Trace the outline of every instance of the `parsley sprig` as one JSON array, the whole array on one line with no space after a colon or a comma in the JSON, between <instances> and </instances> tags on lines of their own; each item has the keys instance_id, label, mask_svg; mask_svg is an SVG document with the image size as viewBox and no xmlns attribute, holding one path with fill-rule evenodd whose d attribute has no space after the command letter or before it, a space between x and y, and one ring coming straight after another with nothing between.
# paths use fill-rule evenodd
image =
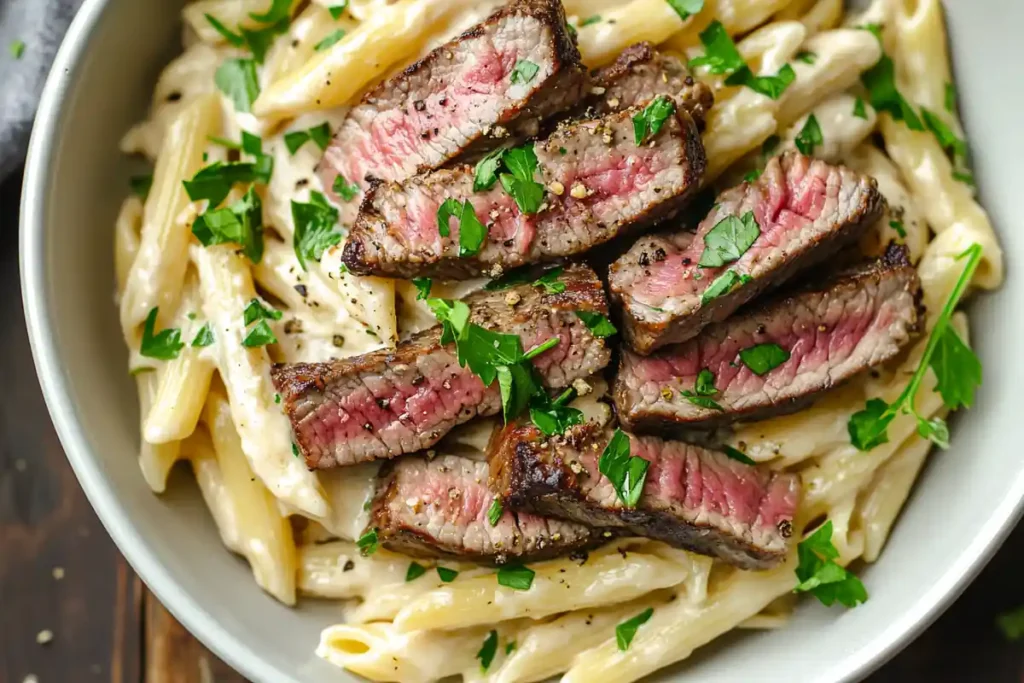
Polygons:
<instances>
[{"instance_id":1,"label":"parsley sprig","mask_svg":"<svg viewBox=\"0 0 1024 683\"><path fill-rule=\"evenodd\" d=\"M448 237L450 233L450 220L455 218L459 227L459 257L464 258L476 255L482 248L487 236L488 228L479 219L472 204L468 199L461 203L451 197L443 201L437 212L437 218L439 234L443 237Z\"/></svg>"},{"instance_id":2,"label":"parsley sprig","mask_svg":"<svg viewBox=\"0 0 1024 683\"><path fill-rule=\"evenodd\" d=\"M698 265L703 268L710 268L719 267L739 260L749 249L761 234L758 224L752 211L748 211L741 217L730 215L720 221L704 235L704 249L699 260Z\"/></svg>"},{"instance_id":3,"label":"parsley sprig","mask_svg":"<svg viewBox=\"0 0 1024 683\"><path fill-rule=\"evenodd\" d=\"M291 209L294 225L293 247L299 262L304 270L308 270L307 261L319 262L325 250L340 243L342 237L341 232L337 229L339 213L321 192L311 191L309 203L302 203L292 200Z\"/></svg>"},{"instance_id":4,"label":"parsley sprig","mask_svg":"<svg viewBox=\"0 0 1024 683\"><path fill-rule=\"evenodd\" d=\"M794 81L796 76L794 69L788 64L782 66L776 75L756 76L747 64L721 22L715 20L703 31L698 35L705 48L705 54L690 60L689 67L706 66L711 74L728 75L724 85L733 86L745 86L776 101Z\"/></svg>"},{"instance_id":5,"label":"parsley sprig","mask_svg":"<svg viewBox=\"0 0 1024 683\"><path fill-rule=\"evenodd\" d=\"M181 330L177 328L168 328L155 333L155 326L159 309L155 307L149 311L144 324L140 350L140 355L160 360L172 360L178 357L185 344L181 340Z\"/></svg>"},{"instance_id":6,"label":"parsley sprig","mask_svg":"<svg viewBox=\"0 0 1024 683\"><path fill-rule=\"evenodd\" d=\"M799 562L796 572L799 582L793 592L809 592L816 596L826 607L838 602L850 608L866 601L868 597L866 590L859 578L836 562L839 556L839 552L832 542L833 526L832 521L828 520L810 536L799 543L797 549Z\"/></svg>"},{"instance_id":7,"label":"parsley sprig","mask_svg":"<svg viewBox=\"0 0 1024 683\"><path fill-rule=\"evenodd\" d=\"M718 389L715 386L716 379L714 373L708 368L704 368L698 373L693 390L684 390L681 392L682 396L691 403L700 407L721 411L725 410L715 401L711 397L718 393Z\"/></svg>"},{"instance_id":8,"label":"parsley sprig","mask_svg":"<svg viewBox=\"0 0 1024 683\"><path fill-rule=\"evenodd\" d=\"M675 102L670 98L664 95L660 95L632 118L635 144L639 146L659 133L667 119L676 112Z\"/></svg>"},{"instance_id":9,"label":"parsley sprig","mask_svg":"<svg viewBox=\"0 0 1024 683\"><path fill-rule=\"evenodd\" d=\"M934 371L937 381L936 389L940 394L946 407L952 410L973 405L974 392L981 383L981 362L951 326L950 321L982 258L983 247L975 242L957 258L967 260L963 270L935 323L918 366L908 385L892 405L879 398L868 399L865 409L854 414L847 423L852 444L860 450L867 451L888 442L887 428L899 413L911 415L917 420L917 433L944 448L949 446L949 432L945 421L938 416L928 420L916 411L914 403L917 392L929 368Z\"/></svg>"},{"instance_id":10,"label":"parsley sprig","mask_svg":"<svg viewBox=\"0 0 1024 683\"><path fill-rule=\"evenodd\" d=\"M539 165L532 142L519 147L496 150L483 158L476 164L473 188L474 192L481 192L493 188L496 183L500 181L504 190L515 200L518 207L525 214L536 214L543 203L544 193L544 186L535 180L535 174Z\"/></svg>"},{"instance_id":11,"label":"parsley sprig","mask_svg":"<svg viewBox=\"0 0 1024 683\"><path fill-rule=\"evenodd\" d=\"M631 455L629 436L620 429L616 429L601 455L598 462L599 470L612 484L618 497L627 508L634 508L641 495L650 463L646 459Z\"/></svg>"}]
</instances>

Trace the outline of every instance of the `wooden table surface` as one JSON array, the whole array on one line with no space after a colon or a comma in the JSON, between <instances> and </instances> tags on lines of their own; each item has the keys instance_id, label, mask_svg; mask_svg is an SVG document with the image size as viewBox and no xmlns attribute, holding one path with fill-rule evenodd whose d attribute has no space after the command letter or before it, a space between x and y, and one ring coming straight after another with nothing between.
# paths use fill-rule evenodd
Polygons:
<instances>
[{"instance_id":1,"label":"wooden table surface","mask_svg":"<svg viewBox=\"0 0 1024 683\"><path fill-rule=\"evenodd\" d=\"M244 679L203 649L153 598L116 549L90 507L68 465L49 418L34 371L23 318L17 260L17 213L20 188L17 178L0 187L0 379L6 389L0 393L0 683L208 683L244 683ZM1024 583L1020 563L1024 547L1023 525L957 603L914 643L868 680L872 683L891 683L922 680L1007 682L1022 681L1024 645L1007 643L993 624L997 613L1024 603Z\"/></svg>"}]
</instances>

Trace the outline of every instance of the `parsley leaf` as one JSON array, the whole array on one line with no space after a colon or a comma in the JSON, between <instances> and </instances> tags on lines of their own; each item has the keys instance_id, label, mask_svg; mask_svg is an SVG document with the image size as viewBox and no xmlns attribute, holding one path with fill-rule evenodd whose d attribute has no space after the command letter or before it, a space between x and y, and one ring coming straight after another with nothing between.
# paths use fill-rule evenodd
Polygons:
<instances>
[{"instance_id":1,"label":"parsley leaf","mask_svg":"<svg viewBox=\"0 0 1024 683\"><path fill-rule=\"evenodd\" d=\"M249 15L253 20L263 23L276 23L290 17L290 10L294 0L273 0L270 8L264 13L250 13Z\"/></svg>"},{"instance_id":2,"label":"parsley leaf","mask_svg":"<svg viewBox=\"0 0 1024 683\"><path fill-rule=\"evenodd\" d=\"M723 445L722 450L728 457L744 464L753 466L757 463L744 453L737 449L728 445Z\"/></svg>"},{"instance_id":3,"label":"parsley leaf","mask_svg":"<svg viewBox=\"0 0 1024 683\"><path fill-rule=\"evenodd\" d=\"M679 16L681 20L685 20L690 16L699 12L703 9L706 0L666 0L669 5Z\"/></svg>"},{"instance_id":4,"label":"parsley leaf","mask_svg":"<svg viewBox=\"0 0 1024 683\"><path fill-rule=\"evenodd\" d=\"M153 183L153 175L151 174L132 176L129 181L132 192L144 201L147 199Z\"/></svg>"},{"instance_id":5,"label":"parsley leaf","mask_svg":"<svg viewBox=\"0 0 1024 683\"><path fill-rule=\"evenodd\" d=\"M801 50L795 55L795 59L800 62L812 65L816 62L817 57L816 53L808 51Z\"/></svg>"},{"instance_id":6,"label":"parsley leaf","mask_svg":"<svg viewBox=\"0 0 1024 683\"><path fill-rule=\"evenodd\" d=\"M945 89L944 106L947 111L951 113L956 113L957 90L954 84L950 82L945 82Z\"/></svg>"},{"instance_id":7,"label":"parsley leaf","mask_svg":"<svg viewBox=\"0 0 1024 683\"><path fill-rule=\"evenodd\" d=\"M265 61L266 54L272 45L277 36L288 31L289 22L288 18L286 18L264 29L254 30L243 28L240 29L242 35L245 42L253 54L254 59L257 64L261 64Z\"/></svg>"},{"instance_id":8,"label":"parsley leaf","mask_svg":"<svg viewBox=\"0 0 1024 683\"><path fill-rule=\"evenodd\" d=\"M878 63L870 69L862 73L861 80L864 86L868 89L870 103L877 111L887 112L897 121L904 121L909 129L919 131L925 130L921 121L910 105L898 91L895 82L895 71L892 59L887 55L883 55Z\"/></svg>"},{"instance_id":9,"label":"parsley leaf","mask_svg":"<svg viewBox=\"0 0 1024 683\"><path fill-rule=\"evenodd\" d=\"M504 508L501 499L495 496L490 506L487 514L489 523L492 527L497 525L504 513Z\"/></svg>"},{"instance_id":10,"label":"parsley leaf","mask_svg":"<svg viewBox=\"0 0 1024 683\"><path fill-rule=\"evenodd\" d=\"M582 28L594 24L599 23L603 18L599 15L592 15L592 16L585 18L581 20L579 26Z\"/></svg>"},{"instance_id":11,"label":"parsley leaf","mask_svg":"<svg viewBox=\"0 0 1024 683\"><path fill-rule=\"evenodd\" d=\"M719 392L714 385L715 381L715 375L709 368L703 368L698 374L695 383L693 391L688 390L684 390L680 393L691 403L700 407L721 411L725 410L719 404L710 398Z\"/></svg>"},{"instance_id":12,"label":"parsley leaf","mask_svg":"<svg viewBox=\"0 0 1024 683\"><path fill-rule=\"evenodd\" d=\"M506 150L503 148L498 148L489 153L478 162L475 168L473 191L480 192L491 189L498 180L498 170L502 163L502 157Z\"/></svg>"},{"instance_id":13,"label":"parsley leaf","mask_svg":"<svg viewBox=\"0 0 1024 683\"><path fill-rule=\"evenodd\" d=\"M155 334L155 326L158 314L158 307L154 307L148 314L144 324L140 350L142 356L163 360L172 360L177 358L184 344L181 340L181 329L173 328L165 329Z\"/></svg>"},{"instance_id":14,"label":"parsley leaf","mask_svg":"<svg viewBox=\"0 0 1024 683\"><path fill-rule=\"evenodd\" d=\"M921 112L924 123L933 134L939 143L943 150L950 154L955 158L962 158L967 156L967 150L965 141L956 136L948 126L938 116L922 106Z\"/></svg>"},{"instance_id":15,"label":"parsley leaf","mask_svg":"<svg viewBox=\"0 0 1024 683\"><path fill-rule=\"evenodd\" d=\"M715 279L702 294L701 299L701 306L705 305L712 300L731 292L736 286L746 284L754 279L747 274L739 274L734 270L730 269Z\"/></svg>"},{"instance_id":16,"label":"parsley leaf","mask_svg":"<svg viewBox=\"0 0 1024 683\"><path fill-rule=\"evenodd\" d=\"M338 5L329 7L329 11L333 19L336 20L340 19L343 14L348 7L349 0L342 0Z\"/></svg>"},{"instance_id":17,"label":"parsley leaf","mask_svg":"<svg viewBox=\"0 0 1024 683\"><path fill-rule=\"evenodd\" d=\"M505 651L506 655L511 654L516 648L516 641L510 641L506 646Z\"/></svg>"},{"instance_id":18,"label":"parsley leaf","mask_svg":"<svg viewBox=\"0 0 1024 683\"><path fill-rule=\"evenodd\" d=\"M675 102L670 98L664 95L660 95L646 106L643 110L632 118L633 123L635 144L639 146L649 139L657 135L663 127L665 122L676 110Z\"/></svg>"},{"instance_id":19,"label":"parsley leaf","mask_svg":"<svg viewBox=\"0 0 1024 683\"><path fill-rule=\"evenodd\" d=\"M732 86L745 86L764 96L777 100L788 87L795 81L796 75L792 67L788 64L782 66L776 76L755 76L749 67L745 65L738 69L725 80L725 85Z\"/></svg>"},{"instance_id":20,"label":"parsley leaf","mask_svg":"<svg viewBox=\"0 0 1024 683\"><path fill-rule=\"evenodd\" d=\"M535 180L535 173L538 167L538 162L532 142L522 146L506 150L502 156L502 162L511 173L503 173L498 177L504 189L515 201L520 210L525 214L534 214L539 210L544 198L544 187Z\"/></svg>"},{"instance_id":21,"label":"parsley leaf","mask_svg":"<svg viewBox=\"0 0 1024 683\"><path fill-rule=\"evenodd\" d=\"M620 651L627 651L639 627L649 621L653 614L653 608L648 608L638 615L617 625L615 630L616 636L617 646Z\"/></svg>"},{"instance_id":22,"label":"parsley leaf","mask_svg":"<svg viewBox=\"0 0 1024 683\"><path fill-rule=\"evenodd\" d=\"M762 156L766 158L772 156L781 142L781 139L779 135L774 134L766 138L762 145L761 150Z\"/></svg>"},{"instance_id":23,"label":"parsley leaf","mask_svg":"<svg viewBox=\"0 0 1024 683\"><path fill-rule=\"evenodd\" d=\"M497 650L498 640L498 636L496 630L491 630L475 657L481 661L481 671L486 672L493 661Z\"/></svg>"},{"instance_id":24,"label":"parsley leaf","mask_svg":"<svg viewBox=\"0 0 1024 683\"><path fill-rule=\"evenodd\" d=\"M1018 607L1017 609L1001 614L997 617L996 622L1006 639L1010 641L1016 641L1024 637L1024 607Z\"/></svg>"},{"instance_id":25,"label":"parsley leaf","mask_svg":"<svg viewBox=\"0 0 1024 683\"><path fill-rule=\"evenodd\" d=\"M437 215L439 234L443 237L448 237L450 233L450 220L453 218L457 219L459 227L459 257L463 258L476 255L481 249L486 239L487 233L487 228L479 219L472 204L468 199L461 203L452 198L447 198L438 208Z\"/></svg>"},{"instance_id":26,"label":"parsley leaf","mask_svg":"<svg viewBox=\"0 0 1024 683\"><path fill-rule=\"evenodd\" d=\"M200 348L212 345L215 342L213 333L209 323L205 323L200 329L191 343L191 347Z\"/></svg>"},{"instance_id":27,"label":"parsley leaf","mask_svg":"<svg viewBox=\"0 0 1024 683\"><path fill-rule=\"evenodd\" d=\"M9 45L9 52L12 58L16 60L20 60L24 54L27 45L21 40L14 40Z\"/></svg>"},{"instance_id":28,"label":"parsley leaf","mask_svg":"<svg viewBox=\"0 0 1024 683\"><path fill-rule=\"evenodd\" d=\"M628 435L620 429L616 429L612 437L599 458L599 470L612 483L618 497L628 509L635 507L641 495L645 482L647 470L650 463L644 459L630 454L630 441Z\"/></svg>"},{"instance_id":29,"label":"parsley leaf","mask_svg":"<svg viewBox=\"0 0 1024 683\"><path fill-rule=\"evenodd\" d=\"M853 116L866 120L868 119L867 113L865 108L865 104L862 98L858 96L855 100L853 112Z\"/></svg>"},{"instance_id":30,"label":"parsley leaf","mask_svg":"<svg viewBox=\"0 0 1024 683\"><path fill-rule=\"evenodd\" d=\"M904 226L902 222L898 220L890 220L889 225L897 234L901 238L906 238L907 234Z\"/></svg>"},{"instance_id":31,"label":"parsley leaf","mask_svg":"<svg viewBox=\"0 0 1024 683\"><path fill-rule=\"evenodd\" d=\"M339 196L344 201L348 202L353 200L359 195L360 191L358 184L354 183L349 183L343 175L339 174L335 179L332 186L333 192Z\"/></svg>"},{"instance_id":32,"label":"parsley leaf","mask_svg":"<svg viewBox=\"0 0 1024 683\"><path fill-rule=\"evenodd\" d=\"M914 406L915 396L930 366L936 373L939 389L944 401L950 404L970 406L973 402L973 393L980 381L980 362L960 339L947 336L951 317L968 286L982 258L984 248L975 242L957 258L967 258L964 268L934 325L916 371L903 391L892 405L879 398L870 399L863 410L852 415L848 423L848 431L853 445L864 452L888 442L887 427L899 413L911 415L916 419L919 434L942 447L948 447L949 434L945 422L939 417L928 420L918 414Z\"/></svg>"},{"instance_id":33,"label":"parsley leaf","mask_svg":"<svg viewBox=\"0 0 1024 683\"><path fill-rule=\"evenodd\" d=\"M254 326L243 340L243 346L250 348L254 348L270 344L276 344L278 341L272 330L266 320L261 320L258 324Z\"/></svg>"},{"instance_id":34,"label":"parsley leaf","mask_svg":"<svg viewBox=\"0 0 1024 683\"><path fill-rule=\"evenodd\" d=\"M410 582L424 575L427 571L425 567L414 561L409 565L405 579L406 582Z\"/></svg>"},{"instance_id":35,"label":"parsley leaf","mask_svg":"<svg viewBox=\"0 0 1024 683\"><path fill-rule=\"evenodd\" d=\"M372 528L367 531L358 539L356 544L363 556L367 556L371 555L377 551L379 543L378 533L376 528Z\"/></svg>"},{"instance_id":36,"label":"parsley leaf","mask_svg":"<svg viewBox=\"0 0 1024 683\"><path fill-rule=\"evenodd\" d=\"M264 243L261 200L252 185L240 200L225 208L208 211L197 218L192 224L192 233L202 245L209 246L231 242L239 244L244 254L254 263L258 263L263 259Z\"/></svg>"},{"instance_id":37,"label":"parsley leaf","mask_svg":"<svg viewBox=\"0 0 1024 683\"><path fill-rule=\"evenodd\" d=\"M566 289L566 284L558 279L564 271L563 267L559 266L548 271L534 281L533 285L544 290L544 293L551 295L563 293Z\"/></svg>"},{"instance_id":38,"label":"parsley leaf","mask_svg":"<svg viewBox=\"0 0 1024 683\"><path fill-rule=\"evenodd\" d=\"M544 391L534 396L530 403L530 414L532 422L547 436L562 434L572 426L582 424L584 417L582 411L566 405L576 397L575 389L568 388L560 396L552 401Z\"/></svg>"},{"instance_id":39,"label":"parsley leaf","mask_svg":"<svg viewBox=\"0 0 1024 683\"><path fill-rule=\"evenodd\" d=\"M338 42L346 35L346 31L342 29L337 29L324 38L314 46L314 50L318 52L325 50L336 44Z\"/></svg>"},{"instance_id":40,"label":"parsley leaf","mask_svg":"<svg viewBox=\"0 0 1024 683\"><path fill-rule=\"evenodd\" d=\"M812 156L816 147L824 143L821 129L816 116L812 113L808 117L804 125L795 139L795 144L798 150L803 154L807 156Z\"/></svg>"},{"instance_id":41,"label":"parsley leaf","mask_svg":"<svg viewBox=\"0 0 1024 683\"><path fill-rule=\"evenodd\" d=\"M832 542L833 526L832 521L828 520L816 531L798 544L798 556L799 562L796 572L799 582L793 592L812 592L826 607L838 602L848 607L853 607L867 600L868 595L861 581L853 574L835 562L840 555Z\"/></svg>"},{"instance_id":42,"label":"parsley leaf","mask_svg":"<svg viewBox=\"0 0 1024 683\"><path fill-rule=\"evenodd\" d=\"M443 583L450 583L455 580L459 573L458 571L443 567L438 566L436 569L438 576Z\"/></svg>"},{"instance_id":43,"label":"parsley leaf","mask_svg":"<svg viewBox=\"0 0 1024 683\"><path fill-rule=\"evenodd\" d=\"M418 291L416 300L426 300L429 298L432 287L432 279L428 277L424 277L420 278L415 278L411 281Z\"/></svg>"},{"instance_id":44,"label":"parsley leaf","mask_svg":"<svg viewBox=\"0 0 1024 683\"><path fill-rule=\"evenodd\" d=\"M715 20L703 31L699 34L700 40L705 48L705 55L689 60L689 67L707 66L711 74L724 74L731 73L746 66L741 55L720 21Z\"/></svg>"},{"instance_id":45,"label":"parsley leaf","mask_svg":"<svg viewBox=\"0 0 1024 683\"><path fill-rule=\"evenodd\" d=\"M510 80L512 84L526 84L532 81L536 77L540 67L536 64L528 60L518 60L513 69L510 75Z\"/></svg>"},{"instance_id":46,"label":"parsley leaf","mask_svg":"<svg viewBox=\"0 0 1024 683\"><path fill-rule=\"evenodd\" d=\"M312 191L309 203L302 203L292 200L291 207L295 231L293 238L293 246L300 265L308 271L307 260L319 262L326 249L340 243L342 235L336 230L339 214L338 210L330 204L323 193Z\"/></svg>"},{"instance_id":47,"label":"parsley leaf","mask_svg":"<svg viewBox=\"0 0 1024 683\"><path fill-rule=\"evenodd\" d=\"M577 310L576 314L584 323L595 337L602 338L606 338L617 333L617 330L607 317L598 312Z\"/></svg>"},{"instance_id":48,"label":"parsley leaf","mask_svg":"<svg viewBox=\"0 0 1024 683\"><path fill-rule=\"evenodd\" d=\"M242 47L246 44L243 36L230 30L221 22L217 18L207 12L204 16L213 27L228 43L236 47Z\"/></svg>"},{"instance_id":49,"label":"parsley leaf","mask_svg":"<svg viewBox=\"0 0 1024 683\"><path fill-rule=\"evenodd\" d=\"M256 164L251 162L237 162L225 163L217 161L199 170L191 180L184 180L183 185L191 201L197 201L208 200L210 208L218 206L227 196L235 184L239 183L254 182L258 179L259 171Z\"/></svg>"},{"instance_id":50,"label":"parsley leaf","mask_svg":"<svg viewBox=\"0 0 1024 683\"><path fill-rule=\"evenodd\" d=\"M487 283L484 288L487 291L500 291L521 285L531 283L535 286L543 289L548 294L556 294L566 291L565 283L557 280L564 271L564 267L558 266L547 271L534 280L533 275L534 269L528 266L509 271L501 277Z\"/></svg>"},{"instance_id":51,"label":"parsley leaf","mask_svg":"<svg viewBox=\"0 0 1024 683\"><path fill-rule=\"evenodd\" d=\"M313 140L320 149L322 151L326 149L330 142L331 134L329 124L325 121L323 124L307 130L293 131L285 134L284 139L287 148L292 157L308 140Z\"/></svg>"},{"instance_id":52,"label":"parsley leaf","mask_svg":"<svg viewBox=\"0 0 1024 683\"><path fill-rule=\"evenodd\" d=\"M753 212L748 210L741 218L731 215L720 221L704 235L704 248L698 264L701 267L719 267L734 262L743 256L761 234Z\"/></svg>"},{"instance_id":53,"label":"parsley leaf","mask_svg":"<svg viewBox=\"0 0 1024 683\"><path fill-rule=\"evenodd\" d=\"M776 343L763 343L743 349L739 353L741 361L753 372L758 376L762 376L789 360L791 354Z\"/></svg>"},{"instance_id":54,"label":"parsley leaf","mask_svg":"<svg viewBox=\"0 0 1024 683\"><path fill-rule=\"evenodd\" d=\"M215 74L215 83L219 90L233 101L236 111L250 113L252 105L259 95L260 91L256 70L256 63L254 59L227 59L218 69Z\"/></svg>"},{"instance_id":55,"label":"parsley leaf","mask_svg":"<svg viewBox=\"0 0 1024 683\"><path fill-rule=\"evenodd\" d=\"M264 306L257 298L253 298L246 307L243 312L243 316L244 326L260 320L281 320L283 316L282 312L272 308Z\"/></svg>"},{"instance_id":56,"label":"parsley leaf","mask_svg":"<svg viewBox=\"0 0 1024 683\"><path fill-rule=\"evenodd\" d=\"M497 580L500 585L518 590L524 591L529 590L532 585L535 576L535 572L527 567L517 564L502 566L497 573Z\"/></svg>"}]
</instances>

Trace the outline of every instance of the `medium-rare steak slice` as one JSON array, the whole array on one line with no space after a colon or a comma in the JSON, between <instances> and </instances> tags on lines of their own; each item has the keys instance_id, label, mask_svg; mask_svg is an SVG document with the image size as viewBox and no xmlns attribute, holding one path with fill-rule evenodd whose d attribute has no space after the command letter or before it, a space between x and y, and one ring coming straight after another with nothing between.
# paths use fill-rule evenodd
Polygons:
<instances>
[{"instance_id":1,"label":"medium-rare steak slice","mask_svg":"<svg viewBox=\"0 0 1024 683\"><path fill-rule=\"evenodd\" d=\"M791 153L770 160L760 178L725 191L695 234L687 232L643 237L610 268L609 281L613 297L622 304L626 339L634 350L645 355L662 346L691 339L710 323L722 321L747 301L805 268L825 259L856 239L880 217L884 201L873 179L842 167Z\"/></svg>"},{"instance_id":2,"label":"medium-rare steak slice","mask_svg":"<svg viewBox=\"0 0 1024 683\"><path fill-rule=\"evenodd\" d=\"M523 265L579 254L630 229L643 227L677 212L698 188L705 166L704 150L693 120L683 110L668 115L658 133L636 145L633 119L643 108L632 108L606 117L563 125L548 139L533 146L539 166L534 178L542 186L543 200L536 214L525 214L499 182L488 190L474 193L474 167L437 170L399 183L382 183L369 192L344 248L344 262L355 273L405 277L424 275L448 278L465 278ZM460 221L450 220L448 237L439 235L438 209L448 199L471 202L476 216L489 230L478 254L460 258Z\"/></svg>"},{"instance_id":3,"label":"medium-rare steak slice","mask_svg":"<svg viewBox=\"0 0 1024 683\"><path fill-rule=\"evenodd\" d=\"M592 76L594 94L587 101L596 113L605 114L645 104L663 94L675 98L678 104L689 113L699 128L703 129L707 114L714 102L713 92L709 86L693 78L683 60L674 55L660 52L650 42L639 42L625 49L612 64L597 71Z\"/></svg>"},{"instance_id":4,"label":"medium-rare steak slice","mask_svg":"<svg viewBox=\"0 0 1024 683\"><path fill-rule=\"evenodd\" d=\"M436 168L463 153L487 149L514 139L536 136L543 119L574 106L583 95L588 78L574 40L568 32L562 4L557 0L515 0L479 25L437 49L412 66L368 92L349 115L325 153L319 169L324 188L332 188L340 174L352 200L339 203L346 209L341 222L350 223L359 206L357 189L365 190L371 178L387 181L402 180L418 172Z\"/></svg>"},{"instance_id":5,"label":"medium-rare steak slice","mask_svg":"<svg viewBox=\"0 0 1024 683\"><path fill-rule=\"evenodd\" d=\"M400 343L395 350L384 349L359 356L322 363L276 365L271 373L294 431L297 444L310 468L323 468L388 458L429 448L455 426L479 416L495 415L502 408L497 382L486 388L475 374L459 365L454 344L442 345L439 325ZM577 311L608 313L602 284L586 266L571 266L558 278L566 287L565 291L553 295L529 283L506 291L476 293L465 300L471 310L471 322L496 332L518 335L526 351L556 336L559 344L532 360L546 386L560 389L607 366L611 354L602 338L597 338L577 315Z\"/></svg>"},{"instance_id":6,"label":"medium-rare steak slice","mask_svg":"<svg viewBox=\"0 0 1024 683\"><path fill-rule=\"evenodd\" d=\"M630 429L647 431L674 426L705 428L740 420L752 420L799 410L814 397L862 371L897 356L922 327L921 283L916 270L909 262L905 248L892 246L881 260L856 268L827 282L742 311L722 322L706 327L696 338L643 357L624 349L613 393L619 417ZM740 354L759 345L777 345L788 359L760 374L748 367Z\"/></svg>"},{"instance_id":7,"label":"medium-rare steak slice","mask_svg":"<svg viewBox=\"0 0 1024 683\"><path fill-rule=\"evenodd\" d=\"M630 454L650 462L643 489L635 508L627 508L617 496L612 482L599 471L599 459L615 430L589 422L572 428L562 437L545 437L536 427L520 423L507 426L492 442L489 454L492 486L512 509L568 519L595 527L620 528L702 554L711 555L736 566L749 569L769 567L784 559L800 494L800 482L796 475L775 472L765 467L746 465L721 453L690 444L628 434Z\"/></svg>"},{"instance_id":8,"label":"medium-rare steak slice","mask_svg":"<svg viewBox=\"0 0 1024 683\"><path fill-rule=\"evenodd\" d=\"M378 540L390 550L417 557L440 557L494 564L543 560L595 545L610 534L593 530L581 524L503 509L497 524L491 525L488 514L496 496L488 487L488 463L455 456L443 456L432 459L421 456L410 456L385 465L380 474L371 513L370 528L376 528Z\"/></svg>"}]
</instances>

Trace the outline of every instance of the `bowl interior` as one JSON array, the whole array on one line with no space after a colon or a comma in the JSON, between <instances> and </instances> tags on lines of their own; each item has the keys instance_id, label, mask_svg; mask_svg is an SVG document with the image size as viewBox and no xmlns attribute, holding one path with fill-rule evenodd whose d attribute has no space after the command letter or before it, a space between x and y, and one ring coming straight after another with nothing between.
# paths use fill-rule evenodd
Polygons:
<instances>
[{"instance_id":1,"label":"bowl interior","mask_svg":"<svg viewBox=\"0 0 1024 683\"><path fill-rule=\"evenodd\" d=\"M191 631L250 679L264 683L306 683L316 680L356 680L314 657L320 629L341 617L340 605L306 600L299 609L284 608L258 590L245 563L224 550L195 486L180 474L162 498L151 494L137 468L138 413L113 302L113 224L132 166L117 152L120 135L144 114L159 69L179 51L179 2L141 3L131 0L88 0L60 54L37 120L26 177L21 240L24 295L36 362L53 419L82 485L117 544L152 590ZM855 610L829 609L806 602L786 630L733 635L656 679L716 681L757 680L839 681L860 678L931 621L977 571L1016 521L1024 491L1024 468L1016 451L1023 435L1013 383L1019 365L1016 340L1024 338L1024 316L1006 314L1024 308L1024 285L1011 266L1005 286L972 304L973 339L987 371L975 408L955 421L951 450L933 455L879 562L862 572L871 600ZM1024 235L1012 229L1016 195L1016 170L1024 132L1014 119L1024 104L1024 91L1003 86L1023 82L1024 46L1013 33L1024 21L1024 8L991 1L947 4L961 102L983 197L1011 263L1024 252Z\"/></svg>"}]
</instances>

